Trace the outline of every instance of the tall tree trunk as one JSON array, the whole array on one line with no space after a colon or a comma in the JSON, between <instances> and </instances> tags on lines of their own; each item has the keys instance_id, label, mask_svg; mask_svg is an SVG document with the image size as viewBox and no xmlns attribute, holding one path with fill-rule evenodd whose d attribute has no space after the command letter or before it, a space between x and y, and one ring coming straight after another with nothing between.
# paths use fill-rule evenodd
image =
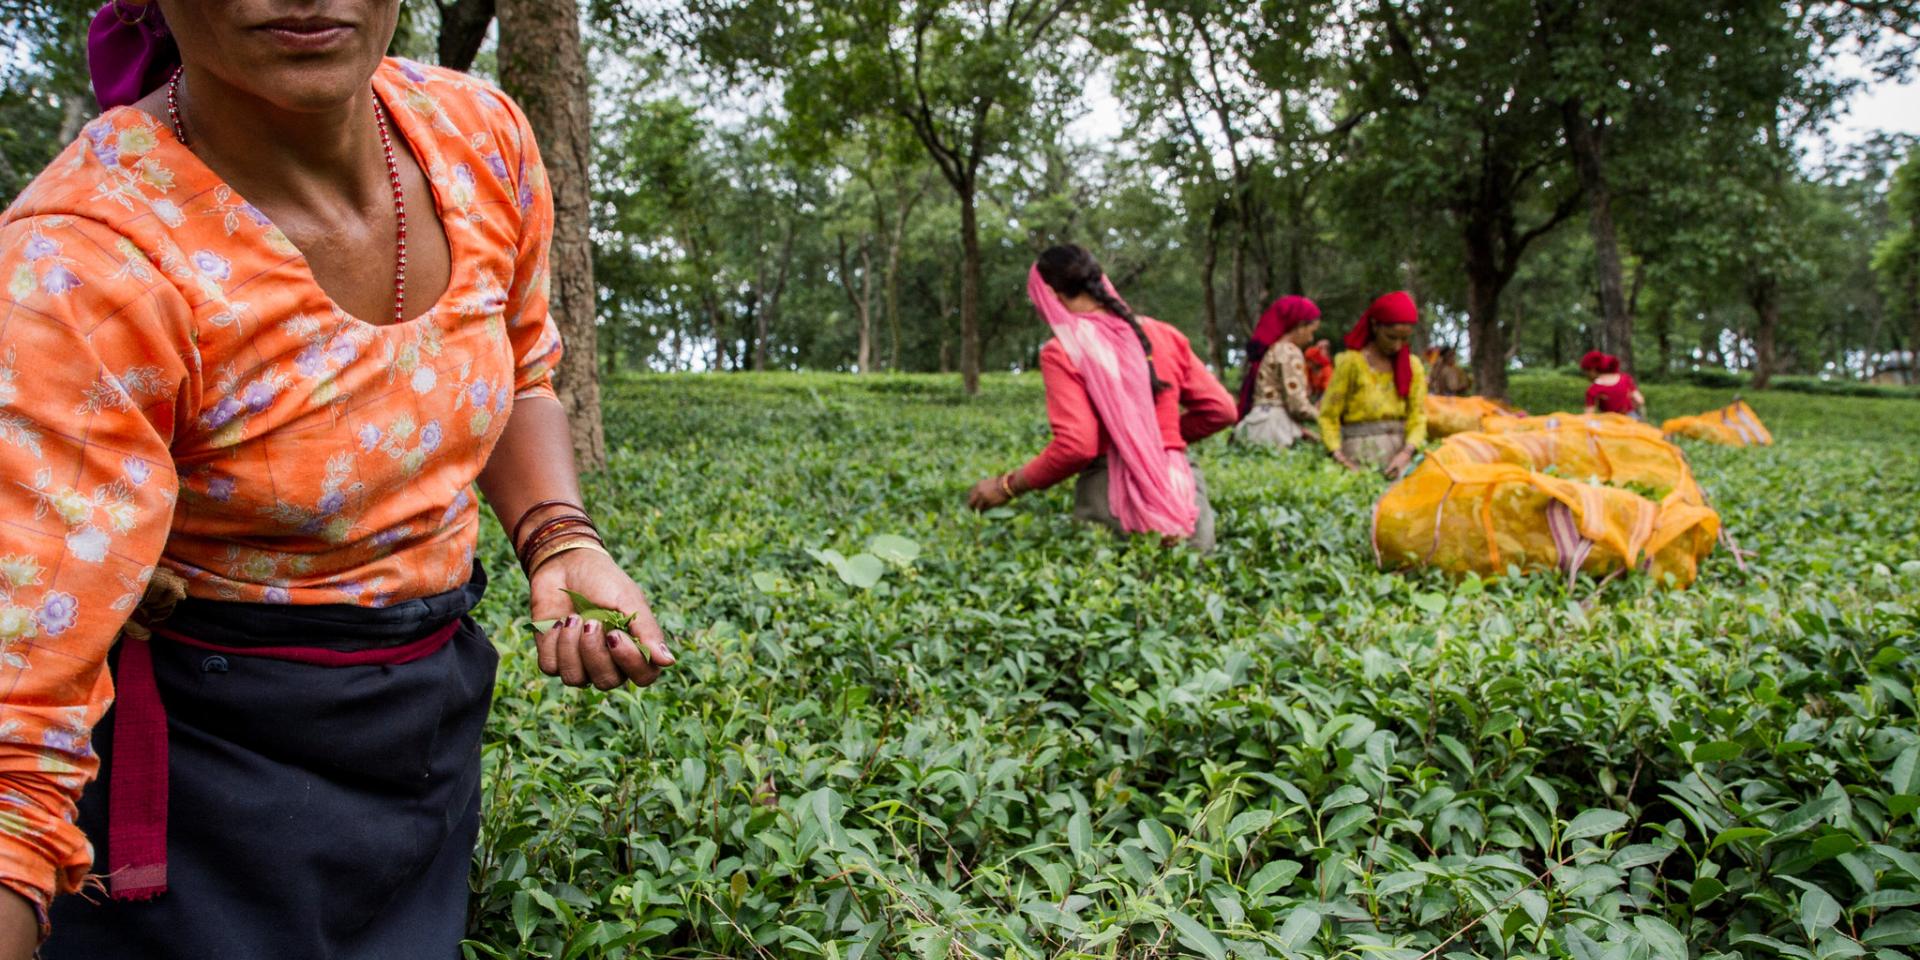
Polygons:
<instances>
[{"instance_id":1,"label":"tall tree trunk","mask_svg":"<svg viewBox=\"0 0 1920 960\"><path fill-rule=\"evenodd\" d=\"M1920 383L1920 242L1915 242L1913 260L1908 267L1906 281L1907 304L1910 326L1908 366L1908 383ZM1920 209L1917 209L1911 220L1909 230L1913 237L1920 238Z\"/></svg>"},{"instance_id":2,"label":"tall tree trunk","mask_svg":"<svg viewBox=\"0 0 1920 960\"><path fill-rule=\"evenodd\" d=\"M854 263L849 259L846 239L844 235L837 238L838 281L855 315L857 338L856 372L862 374L872 373L873 337L872 311L873 285L871 257L873 241L871 237L863 237L859 251L859 285L854 284Z\"/></svg>"},{"instance_id":3,"label":"tall tree trunk","mask_svg":"<svg viewBox=\"0 0 1920 960\"><path fill-rule=\"evenodd\" d=\"M1589 225L1594 247L1599 301L1602 317L1599 337L1601 349L1618 357L1629 370L1633 367L1632 319L1624 293L1623 269L1611 206L1611 196L1604 163L1605 130L1602 117L1589 117L1577 97L1563 104L1564 128L1580 182L1588 203Z\"/></svg>"},{"instance_id":4,"label":"tall tree trunk","mask_svg":"<svg viewBox=\"0 0 1920 960\"><path fill-rule=\"evenodd\" d=\"M727 346L729 338L724 315L718 303L709 293L703 296L713 338L713 350L712 369L716 372L723 372L728 369L729 353Z\"/></svg>"},{"instance_id":5,"label":"tall tree trunk","mask_svg":"<svg viewBox=\"0 0 1920 960\"><path fill-rule=\"evenodd\" d=\"M1304 277L1305 245L1304 236L1308 227L1303 213L1296 209L1291 218L1288 242L1288 268L1287 293L1294 295L1304 295L1306 288Z\"/></svg>"},{"instance_id":6,"label":"tall tree trunk","mask_svg":"<svg viewBox=\"0 0 1920 960\"><path fill-rule=\"evenodd\" d=\"M900 275L906 236L913 211L927 191L926 181L922 180L911 196L903 199L897 210L888 244L885 284L886 307L890 332L889 371L899 372L901 362Z\"/></svg>"},{"instance_id":7,"label":"tall tree trunk","mask_svg":"<svg viewBox=\"0 0 1920 960\"><path fill-rule=\"evenodd\" d=\"M857 356L858 372L863 375L873 372L873 342L872 299L873 289L871 259L871 244L862 246L861 257L861 268L862 284L860 297L857 306L859 325Z\"/></svg>"},{"instance_id":8,"label":"tall tree trunk","mask_svg":"<svg viewBox=\"0 0 1920 960\"><path fill-rule=\"evenodd\" d=\"M66 95L64 99L61 125L55 143L63 145L69 143L78 137L82 128L92 115L92 106L86 96Z\"/></svg>"},{"instance_id":9,"label":"tall tree trunk","mask_svg":"<svg viewBox=\"0 0 1920 960\"><path fill-rule=\"evenodd\" d=\"M885 296L890 336L888 370L892 372L899 372L901 362L900 272L903 242L896 236L889 249L885 283Z\"/></svg>"},{"instance_id":10,"label":"tall tree trunk","mask_svg":"<svg viewBox=\"0 0 1920 960\"><path fill-rule=\"evenodd\" d=\"M1663 377L1672 370L1672 359L1671 330L1672 326L1671 309L1662 307L1655 316L1655 332L1659 364L1657 374Z\"/></svg>"},{"instance_id":11,"label":"tall tree trunk","mask_svg":"<svg viewBox=\"0 0 1920 960\"><path fill-rule=\"evenodd\" d=\"M781 306L790 271L795 235L798 227L790 221L785 227L774 279L769 289L766 289L763 269L757 295L765 290L760 309L755 311L753 328L752 369L757 372L767 370L771 330L778 321Z\"/></svg>"},{"instance_id":12,"label":"tall tree trunk","mask_svg":"<svg viewBox=\"0 0 1920 960\"><path fill-rule=\"evenodd\" d=\"M555 217L550 253L551 309L567 347L554 382L570 421L576 462L583 471L600 470L607 460L597 377L595 307L590 234L590 101L576 0L501 0L497 9L500 22L500 77L503 87L522 107L541 148L554 201Z\"/></svg>"},{"instance_id":13,"label":"tall tree trunk","mask_svg":"<svg viewBox=\"0 0 1920 960\"><path fill-rule=\"evenodd\" d=\"M461 71L468 71L484 42L489 26L495 15L496 0L436 0L441 23L437 44L438 57L441 66Z\"/></svg>"},{"instance_id":14,"label":"tall tree trunk","mask_svg":"<svg viewBox=\"0 0 1920 960\"><path fill-rule=\"evenodd\" d=\"M1247 308L1246 283L1246 245L1243 226L1241 236L1236 237L1231 268L1231 282L1236 330L1243 336L1250 336L1254 325Z\"/></svg>"},{"instance_id":15,"label":"tall tree trunk","mask_svg":"<svg viewBox=\"0 0 1920 960\"><path fill-rule=\"evenodd\" d=\"M1224 376L1225 368L1226 345L1219 326L1216 281L1218 254L1218 236L1221 218L1220 208L1216 206L1216 211L1204 232L1202 266L1203 320L1205 337L1211 362L1216 374Z\"/></svg>"},{"instance_id":16,"label":"tall tree trunk","mask_svg":"<svg viewBox=\"0 0 1920 960\"><path fill-rule=\"evenodd\" d=\"M1777 280L1771 276L1761 276L1752 282L1749 292L1757 323L1754 339L1756 358L1753 380L1754 389L1767 389L1776 368L1776 336L1779 314Z\"/></svg>"},{"instance_id":17,"label":"tall tree trunk","mask_svg":"<svg viewBox=\"0 0 1920 960\"><path fill-rule=\"evenodd\" d=\"M1501 400L1507 399L1507 368L1509 360L1509 346L1506 329L1500 321L1499 298L1507 279L1500 270L1494 227L1481 216L1470 217L1466 236L1466 270L1468 281L1468 329L1473 369L1480 395Z\"/></svg>"},{"instance_id":18,"label":"tall tree trunk","mask_svg":"<svg viewBox=\"0 0 1920 960\"><path fill-rule=\"evenodd\" d=\"M961 304L961 335L960 368L965 393L972 396L979 392L981 369L980 340L978 316L982 283L982 263L976 205L976 182L968 176L958 188L961 206L963 257Z\"/></svg>"},{"instance_id":19,"label":"tall tree trunk","mask_svg":"<svg viewBox=\"0 0 1920 960\"><path fill-rule=\"evenodd\" d=\"M736 370L742 371L751 370L756 372L764 369L764 355L762 351L762 332L766 326L760 290L764 277L746 295L747 308L743 323L744 341L740 362L736 364Z\"/></svg>"}]
</instances>

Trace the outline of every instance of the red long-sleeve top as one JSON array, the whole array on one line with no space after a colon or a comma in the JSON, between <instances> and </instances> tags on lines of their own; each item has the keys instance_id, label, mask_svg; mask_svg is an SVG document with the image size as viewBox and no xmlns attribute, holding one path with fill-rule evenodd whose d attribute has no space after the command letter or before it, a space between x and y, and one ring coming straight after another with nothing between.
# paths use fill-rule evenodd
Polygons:
<instances>
[{"instance_id":1,"label":"red long-sleeve top","mask_svg":"<svg viewBox=\"0 0 1920 960\"><path fill-rule=\"evenodd\" d=\"M1632 395L1637 391L1637 384L1630 374L1621 372L1613 385L1603 386L1597 383L1590 385L1586 395L1586 403L1603 413L1631 414L1636 408Z\"/></svg>"},{"instance_id":2,"label":"red long-sleeve top","mask_svg":"<svg viewBox=\"0 0 1920 960\"><path fill-rule=\"evenodd\" d=\"M1237 402L1194 353L1187 337L1171 325L1141 317L1141 325L1153 346L1154 364L1159 378L1170 387L1156 396L1156 414L1166 449L1180 449L1232 426L1237 420ZM1101 423L1078 372L1057 339L1042 347L1040 361L1053 440L1041 453L1021 469L1022 485L1033 490L1047 488L1077 474L1110 449L1111 441Z\"/></svg>"}]
</instances>

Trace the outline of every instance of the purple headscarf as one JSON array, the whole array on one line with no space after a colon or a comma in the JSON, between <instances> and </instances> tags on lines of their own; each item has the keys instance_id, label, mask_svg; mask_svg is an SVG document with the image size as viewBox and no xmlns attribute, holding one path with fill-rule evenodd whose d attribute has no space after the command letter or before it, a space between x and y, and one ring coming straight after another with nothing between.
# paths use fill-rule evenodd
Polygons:
<instances>
[{"instance_id":1,"label":"purple headscarf","mask_svg":"<svg viewBox=\"0 0 1920 960\"><path fill-rule=\"evenodd\" d=\"M179 52L155 0L132 6L138 14L128 15L129 7L118 0L110 0L95 16L88 34L88 60L95 96L102 110L132 104L165 83L181 62Z\"/></svg>"}]
</instances>

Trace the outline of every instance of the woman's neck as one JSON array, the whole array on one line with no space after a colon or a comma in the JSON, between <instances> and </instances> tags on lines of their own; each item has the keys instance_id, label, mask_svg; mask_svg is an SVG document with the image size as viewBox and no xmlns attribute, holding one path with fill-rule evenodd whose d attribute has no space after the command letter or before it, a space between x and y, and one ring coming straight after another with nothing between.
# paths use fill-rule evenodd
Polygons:
<instances>
[{"instance_id":1,"label":"woman's neck","mask_svg":"<svg viewBox=\"0 0 1920 960\"><path fill-rule=\"evenodd\" d=\"M1069 312L1080 314L1087 314L1104 312L1105 308L1092 295L1085 293L1081 293L1074 296L1063 298L1063 304Z\"/></svg>"},{"instance_id":2,"label":"woman's neck","mask_svg":"<svg viewBox=\"0 0 1920 960\"><path fill-rule=\"evenodd\" d=\"M275 192L279 202L311 208L334 207L343 197L355 205L368 205L391 194L370 91L329 109L310 112L290 112L224 83L209 73L188 67L179 87L179 112L192 149L209 167L247 194L265 187ZM171 128L165 86L137 104Z\"/></svg>"}]
</instances>

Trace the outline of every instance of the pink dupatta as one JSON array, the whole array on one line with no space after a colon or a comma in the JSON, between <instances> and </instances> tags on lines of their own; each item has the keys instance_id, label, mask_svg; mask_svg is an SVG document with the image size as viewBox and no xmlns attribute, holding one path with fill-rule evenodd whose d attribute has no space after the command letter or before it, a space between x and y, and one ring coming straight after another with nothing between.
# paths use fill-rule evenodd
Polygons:
<instances>
[{"instance_id":1,"label":"pink dupatta","mask_svg":"<svg viewBox=\"0 0 1920 960\"><path fill-rule=\"evenodd\" d=\"M1148 369L1148 359L1135 332L1125 320L1104 312L1080 314L1069 311L1035 267L1029 274L1028 297L1052 329L1078 373L1097 414L1113 445L1108 456L1110 510L1125 530L1185 538L1193 535L1197 518L1193 472L1184 450L1168 450L1160 431ZM1109 281L1103 278L1107 291L1120 300Z\"/></svg>"}]
</instances>

